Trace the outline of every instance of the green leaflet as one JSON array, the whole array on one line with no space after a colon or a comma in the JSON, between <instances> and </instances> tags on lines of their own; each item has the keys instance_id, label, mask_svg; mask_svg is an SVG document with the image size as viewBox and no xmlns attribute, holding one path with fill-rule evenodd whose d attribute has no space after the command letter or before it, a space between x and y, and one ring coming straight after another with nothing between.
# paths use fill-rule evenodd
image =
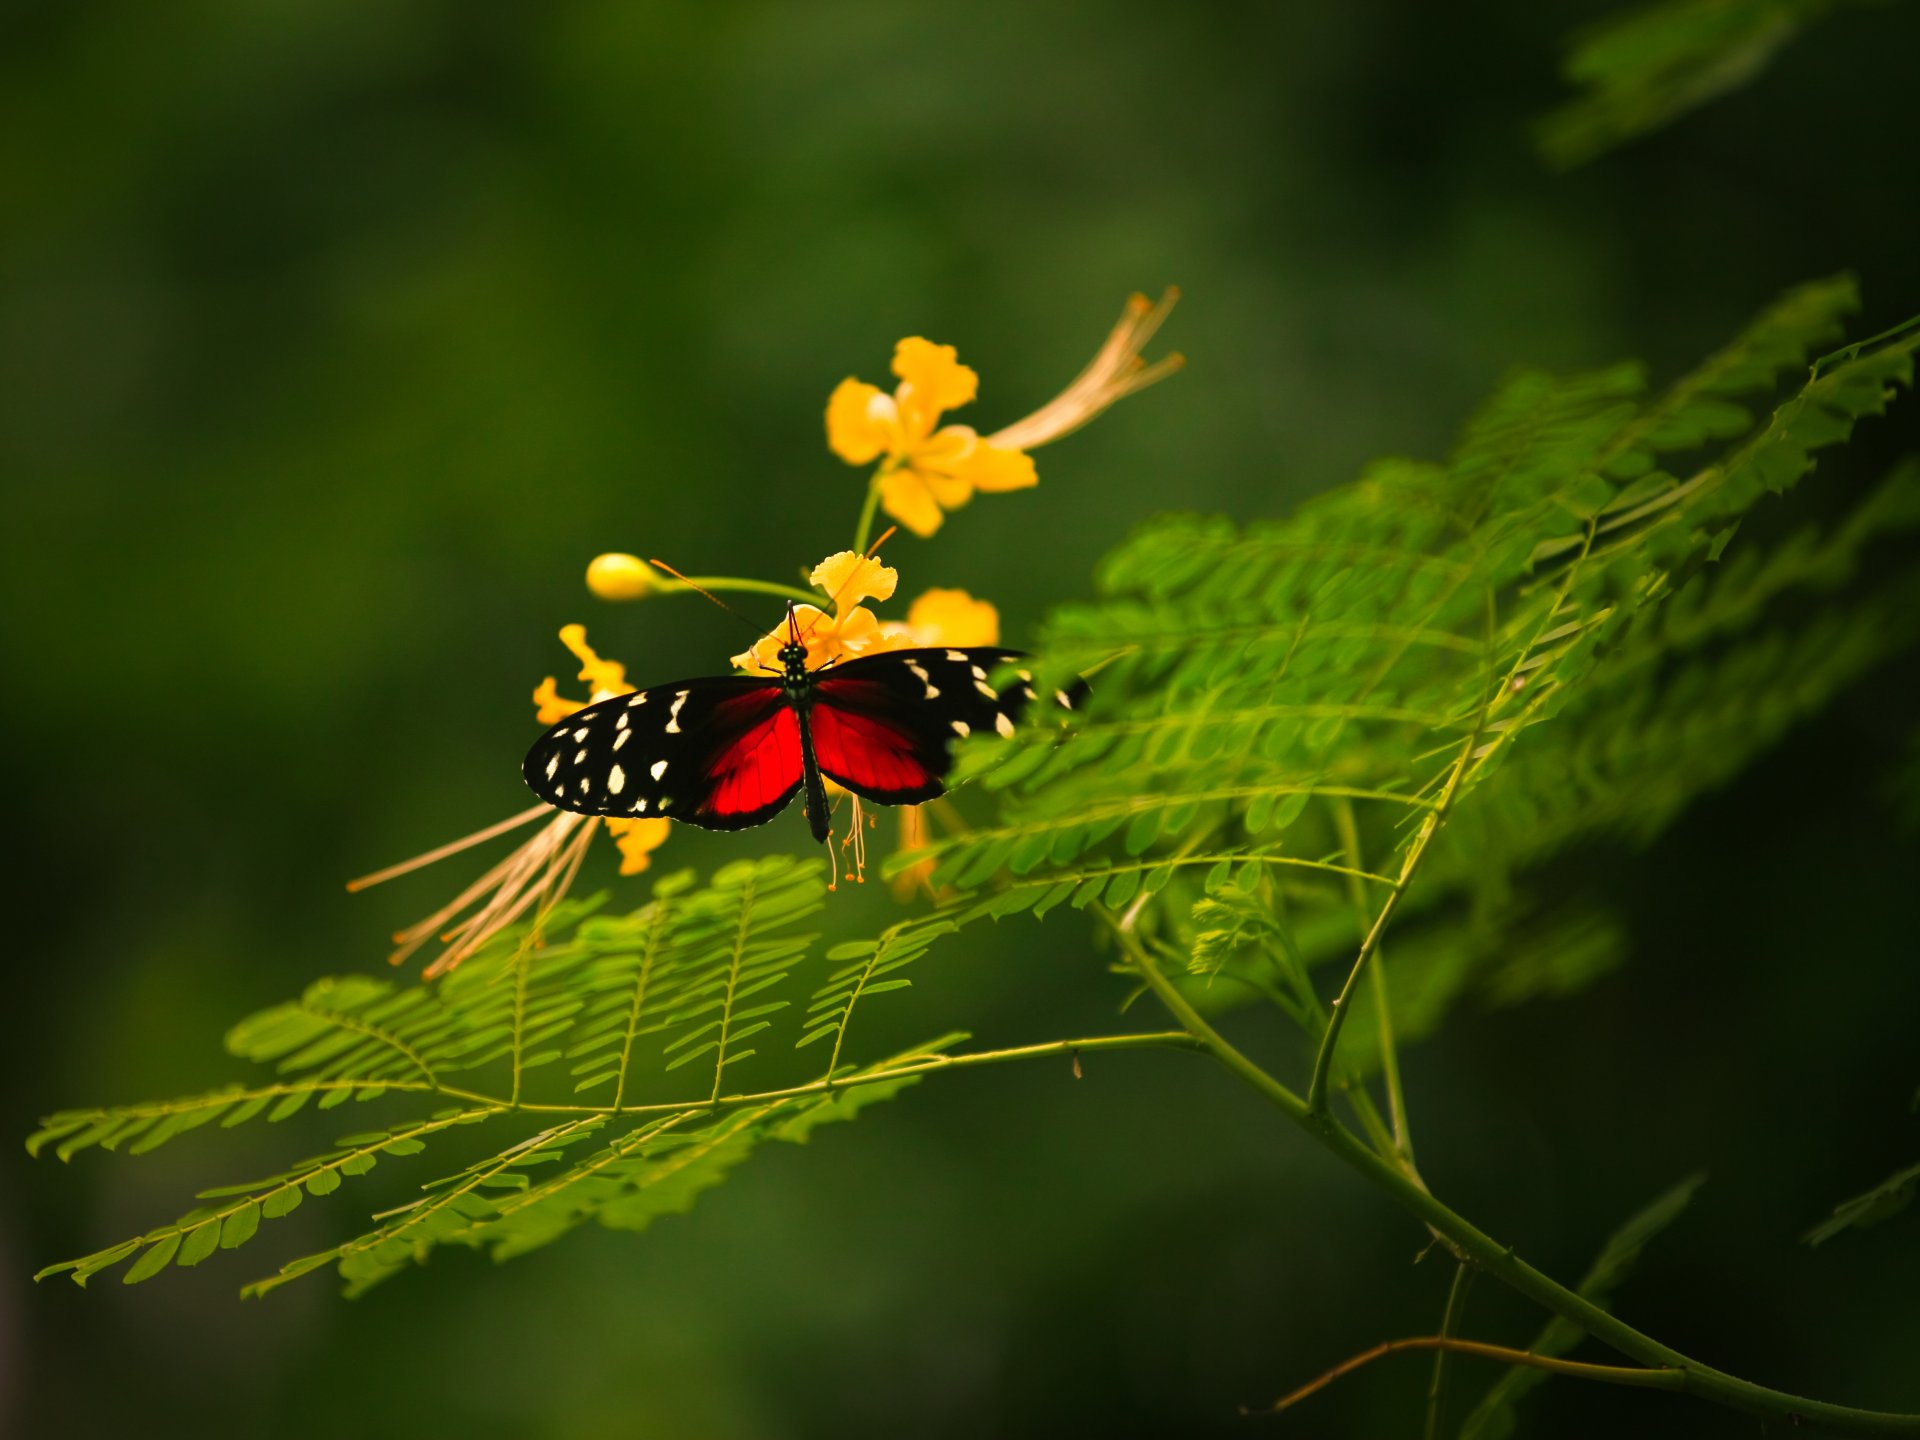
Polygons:
<instances>
[{"instance_id":1,"label":"green leaflet","mask_svg":"<svg viewBox=\"0 0 1920 1440\"><path fill-rule=\"evenodd\" d=\"M1897 1172L1870 1190L1840 1203L1829 1218L1809 1230L1804 1238L1809 1245L1820 1245L1849 1229L1871 1227L1891 1218L1907 1208L1920 1188L1920 1164Z\"/></svg>"},{"instance_id":2,"label":"green leaflet","mask_svg":"<svg viewBox=\"0 0 1920 1440\"><path fill-rule=\"evenodd\" d=\"M1833 8L1834 0L1663 0L1659 3L1629 7L1579 37L1564 64L1565 78L1584 93L1541 121L1536 132L1539 149L1550 163L1563 167L1579 164L1639 135L1662 127L1685 113L1749 82L1769 64L1775 52L1805 27Z\"/></svg>"}]
</instances>

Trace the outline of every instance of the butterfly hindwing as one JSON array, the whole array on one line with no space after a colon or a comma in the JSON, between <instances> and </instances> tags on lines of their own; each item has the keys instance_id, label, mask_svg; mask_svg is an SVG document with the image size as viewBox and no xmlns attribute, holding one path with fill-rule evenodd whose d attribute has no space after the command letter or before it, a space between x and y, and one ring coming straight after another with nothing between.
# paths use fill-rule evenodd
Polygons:
<instances>
[{"instance_id":1,"label":"butterfly hindwing","mask_svg":"<svg viewBox=\"0 0 1920 1440\"><path fill-rule=\"evenodd\" d=\"M617 817L660 816L714 829L738 829L765 822L785 806L801 783L802 765L797 723L778 682L746 677L716 677L676 682L589 705L555 726L533 746L522 766L526 783L548 804L579 813Z\"/></svg>"},{"instance_id":2,"label":"butterfly hindwing","mask_svg":"<svg viewBox=\"0 0 1920 1440\"><path fill-rule=\"evenodd\" d=\"M973 733L1011 735L1019 715L1035 693L1024 672L1001 687L994 685L996 668L1022 658L1022 652L995 648L893 650L816 673L811 727L819 767L830 778L864 798L885 804L919 803L943 793L952 742Z\"/></svg>"}]
</instances>

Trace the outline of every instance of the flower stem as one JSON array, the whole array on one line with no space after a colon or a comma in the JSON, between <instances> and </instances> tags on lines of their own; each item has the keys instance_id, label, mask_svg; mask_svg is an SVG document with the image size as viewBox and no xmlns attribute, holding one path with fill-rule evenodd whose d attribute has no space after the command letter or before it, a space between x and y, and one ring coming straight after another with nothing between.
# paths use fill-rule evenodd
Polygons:
<instances>
[{"instance_id":1,"label":"flower stem","mask_svg":"<svg viewBox=\"0 0 1920 1440\"><path fill-rule=\"evenodd\" d=\"M818 605L822 599L818 592L778 583L745 578L722 576L715 577L692 576L686 582L664 579L657 581L659 593L691 592L697 587L704 590L765 594L802 603Z\"/></svg>"},{"instance_id":2,"label":"flower stem","mask_svg":"<svg viewBox=\"0 0 1920 1440\"><path fill-rule=\"evenodd\" d=\"M887 460L877 468L870 479L867 494L858 521L852 548L856 553L864 553L870 543L873 525L881 496L881 482L895 467L893 461Z\"/></svg>"}]
</instances>

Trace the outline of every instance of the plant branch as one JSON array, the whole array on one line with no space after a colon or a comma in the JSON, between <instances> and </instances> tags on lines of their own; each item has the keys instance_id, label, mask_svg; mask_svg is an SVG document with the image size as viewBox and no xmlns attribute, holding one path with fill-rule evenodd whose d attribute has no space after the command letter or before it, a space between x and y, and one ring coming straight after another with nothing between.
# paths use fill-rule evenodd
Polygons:
<instances>
[{"instance_id":1,"label":"plant branch","mask_svg":"<svg viewBox=\"0 0 1920 1440\"><path fill-rule=\"evenodd\" d=\"M1375 1005L1383 1077L1386 1086L1394 1146L1409 1163L1414 1159L1393 1025L1384 956L1377 945L1370 977ZM1357 870L1364 868L1352 803L1343 796L1331 801L1335 825L1348 865ZM1365 919L1365 893L1355 876L1347 877L1348 894L1357 918Z\"/></svg>"},{"instance_id":2,"label":"plant branch","mask_svg":"<svg viewBox=\"0 0 1920 1440\"><path fill-rule=\"evenodd\" d=\"M1789 1425L1814 1425L1842 1435L1920 1435L1920 1415L1871 1411L1813 1400L1746 1381L1705 1365L1657 1341L1520 1259L1512 1247L1500 1244L1451 1209L1390 1159L1381 1156L1326 1114L1311 1112L1302 1098L1238 1050L1199 1014L1141 947L1129 943L1128 951L1143 979L1177 1020L1226 1068L1439 1235L1462 1257L1544 1308L1567 1319L1589 1335L1643 1365L1681 1372L1679 1379L1667 1387L1730 1408Z\"/></svg>"},{"instance_id":3,"label":"plant branch","mask_svg":"<svg viewBox=\"0 0 1920 1440\"><path fill-rule=\"evenodd\" d=\"M1446 820L1479 744L1495 699L1503 687L1489 684L1471 731L1450 771L1431 811L1425 816L1390 892L1367 933L1339 995L1332 1004L1328 1025L1317 1053L1307 1098L1308 1109L1317 1115L1325 1112L1327 1078L1357 983L1430 844ZM1494 602L1490 592L1487 597L1487 654L1492 655L1495 630Z\"/></svg>"},{"instance_id":4,"label":"plant branch","mask_svg":"<svg viewBox=\"0 0 1920 1440\"><path fill-rule=\"evenodd\" d=\"M1444 1426L1445 1392L1448 1368L1447 1361L1453 1347L1444 1343L1434 1347L1436 1352L1429 1384L1425 1425L1425 1440L1440 1440ZM1440 1339L1444 1342L1453 1338L1461 1320L1467 1294L1475 1272L1470 1264L1461 1260L1456 1265L1442 1316Z\"/></svg>"},{"instance_id":5,"label":"plant branch","mask_svg":"<svg viewBox=\"0 0 1920 1440\"><path fill-rule=\"evenodd\" d=\"M935 1055L878 1069L826 1078L786 1088L669 1102L616 1106L515 1101L507 1097L442 1084L431 1088L419 1084L389 1083L387 1088L438 1094L511 1113L547 1114L569 1116L663 1115L695 1110L718 1110L816 1094L836 1093L851 1088L952 1069L963 1069L1022 1060L1148 1048L1201 1049L1204 1044L1185 1029L1075 1038L955 1055ZM364 1082L314 1086L315 1089L356 1088ZM306 1088L295 1084L289 1090Z\"/></svg>"},{"instance_id":6,"label":"plant branch","mask_svg":"<svg viewBox=\"0 0 1920 1440\"><path fill-rule=\"evenodd\" d=\"M1609 1366L1570 1361L1491 1344L1438 1335L1387 1340L1344 1361L1275 1402L1268 1410L1259 1412L1243 1409L1242 1414L1275 1414L1283 1412L1341 1378L1381 1358L1400 1352L1430 1350L1442 1358L1451 1353L1472 1355L1510 1365L1525 1366L1555 1373L1628 1387L1680 1391L1685 1390L1685 1371L1674 1367ZM1434 1436L1433 1415L1430 1409L1427 1435Z\"/></svg>"}]
</instances>

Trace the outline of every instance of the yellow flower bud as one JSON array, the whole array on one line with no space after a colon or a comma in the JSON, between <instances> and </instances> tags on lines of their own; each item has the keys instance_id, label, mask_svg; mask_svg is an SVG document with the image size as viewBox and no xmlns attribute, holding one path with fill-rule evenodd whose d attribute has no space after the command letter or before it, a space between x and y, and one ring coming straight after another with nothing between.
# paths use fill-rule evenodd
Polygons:
<instances>
[{"instance_id":1,"label":"yellow flower bud","mask_svg":"<svg viewBox=\"0 0 1920 1440\"><path fill-rule=\"evenodd\" d=\"M610 601L622 601L638 599L650 594L658 585L652 568L635 555L615 552L602 554L591 560L586 573L586 583L591 592L599 598Z\"/></svg>"}]
</instances>

